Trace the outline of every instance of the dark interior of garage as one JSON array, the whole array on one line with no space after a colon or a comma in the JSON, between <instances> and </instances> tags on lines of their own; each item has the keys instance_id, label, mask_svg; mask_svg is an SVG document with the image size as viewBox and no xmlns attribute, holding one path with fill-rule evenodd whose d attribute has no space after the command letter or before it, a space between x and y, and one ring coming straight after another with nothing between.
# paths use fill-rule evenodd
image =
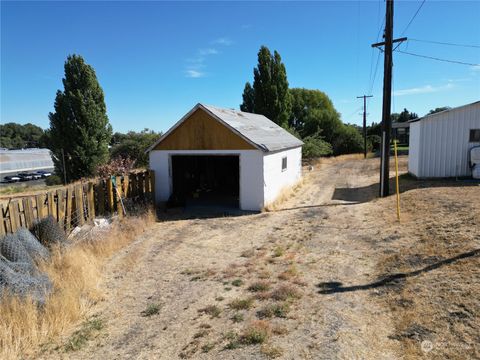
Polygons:
<instances>
[{"instance_id":1,"label":"dark interior of garage","mask_svg":"<svg viewBox=\"0 0 480 360\"><path fill-rule=\"evenodd\" d=\"M168 205L172 207L177 206L210 206L239 207L239 156L225 156L221 155L217 156L191 155L174 155L172 158L172 174L173 190L171 198Z\"/></svg>"}]
</instances>

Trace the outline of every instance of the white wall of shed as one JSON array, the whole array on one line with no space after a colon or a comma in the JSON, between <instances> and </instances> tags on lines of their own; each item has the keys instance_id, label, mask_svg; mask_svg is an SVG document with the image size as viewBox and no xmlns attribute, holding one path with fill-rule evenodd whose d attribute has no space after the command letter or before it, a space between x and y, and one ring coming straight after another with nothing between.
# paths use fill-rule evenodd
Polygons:
<instances>
[{"instance_id":1,"label":"white wall of shed","mask_svg":"<svg viewBox=\"0 0 480 360\"><path fill-rule=\"evenodd\" d=\"M471 176L471 171L468 164L468 152L474 146L480 145L478 142L469 142L469 134L471 129L480 129L480 103L476 103L468 106L445 112L420 120L421 124L420 137L419 170L417 176L421 178L444 177Z\"/></svg>"},{"instance_id":2,"label":"white wall of shed","mask_svg":"<svg viewBox=\"0 0 480 360\"><path fill-rule=\"evenodd\" d=\"M240 209L247 210L257 211L261 210L264 204L263 160L263 152L256 150L154 150L149 153L150 168L155 171L155 186L156 202L158 203L167 201L172 193L171 164L171 155L239 155L240 177L239 181L240 185Z\"/></svg>"},{"instance_id":3,"label":"white wall of shed","mask_svg":"<svg viewBox=\"0 0 480 360\"><path fill-rule=\"evenodd\" d=\"M410 123L409 147L408 162L408 171L413 175L419 177L419 161L421 149L420 136L421 138L421 121L419 121Z\"/></svg>"},{"instance_id":4,"label":"white wall of shed","mask_svg":"<svg viewBox=\"0 0 480 360\"><path fill-rule=\"evenodd\" d=\"M264 184L265 204L273 202L278 196L283 189L293 185L300 180L302 173L302 166L301 162L302 158L302 148L300 147L295 148L273 153L265 153L263 162ZM282 172L282 158L287 157L287 169Z\"/></svg>"}]
</instances>

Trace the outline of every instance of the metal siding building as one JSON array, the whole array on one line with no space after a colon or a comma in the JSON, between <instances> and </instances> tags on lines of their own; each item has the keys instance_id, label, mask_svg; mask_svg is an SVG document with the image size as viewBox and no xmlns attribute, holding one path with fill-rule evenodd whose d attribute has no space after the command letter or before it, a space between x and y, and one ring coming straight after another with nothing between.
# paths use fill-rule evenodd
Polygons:
<instances>
[{"instance_id":1,"label":"metal siding building","mask_svg":"<svg viewBox=\"0 0 480 360\"><path fill-rule=\"evenodd\" d=\"M470 130L480 129L480 101L474 103L451 109L410 121L409 170L411 174L419 178L471 176L471 171L469 164L469 151L472 147L480 145L477 141L470 141Z\"/></svg>"},{"instance_id":2,"label":"metal siding building","mask_svg":"<svg viewBox=\"0 0 480 360\"><path fill-rule=\"evenodd\" d=\"M51 154L49 149L34 148L34 149L9 150L5 149L0 149L0 174L40 170L49 169L53 169L54 165L52 159Z\"/></svg>"},{"instance_id":3,"label":"metal siding building","mask_svg":"<svg viewBox=\"0 0 480 360\"><path fill-rule=\"evenodd\" d=\"M199 203L212 204L222 195L224 199L235 199L235 206L243 210L257 211L275 200L282 190L296 183L301 177L302 142L284 129L262 115L198 104L158 140L149 150L150 168L155 171L156 201L160 203L179 198L187 204Z\"/></svg>"}]
</instances>

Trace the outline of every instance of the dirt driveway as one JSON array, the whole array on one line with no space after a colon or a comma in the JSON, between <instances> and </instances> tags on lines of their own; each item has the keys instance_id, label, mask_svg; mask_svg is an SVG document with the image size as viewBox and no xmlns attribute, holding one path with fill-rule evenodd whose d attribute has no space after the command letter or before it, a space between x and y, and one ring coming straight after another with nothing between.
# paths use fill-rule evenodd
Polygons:
<instances>
[{"instance_id":1,"label":"dirt driveway","mask_svg":"<svg viewBox=\"0 0 480 360\"><path fill-rule=\"evenodd\" d=\"M389 236L401 236L402 227L395 222L394 198L376 200L378 176L376 159L325 163L308 173L306 182L292 198L283 203L278 211L245 216L161 222L114 258L109 264L104 285L106 298L94 308L92 315L104 324L84 346L75 351L65 351L63 345L39 355L44 358L95 359L170 359L180 358L211 359L256 359L278 357L288 359L387 359L402 358L405 353L402 341L394 335L398 333L397 315L388 306L389 291L396 286L376 286L361 288L356 291L335 291L347 285L369 284L377 280L383 268L379 267L392 250L385 246ZM415 208L405 218L414 216ZM405 170L406 159L401 164Z\"/></svg>"}]
</instances>

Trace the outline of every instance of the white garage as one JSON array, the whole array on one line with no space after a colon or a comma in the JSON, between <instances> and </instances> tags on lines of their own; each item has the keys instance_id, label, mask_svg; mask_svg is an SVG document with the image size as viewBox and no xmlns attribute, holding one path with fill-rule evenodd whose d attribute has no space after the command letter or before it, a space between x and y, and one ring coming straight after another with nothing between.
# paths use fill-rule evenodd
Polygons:
<instances>
[{"instance_id":1,"label":"white garage","mask_svg":"<svg viewBox=\"0 0 480 360\"><path fill-rule=\"evenodd\" d=\"M480 145L480 101L474 103L454 108L410 121L410 128L409 159L408 167L411 174L419 178L452 177L458 177L471 176L473 165L471 159L471 149Z\"/></svg>"},{"instance_id":2,"label":"white garage","mask_svg":"<svg viewBox=\"0 0 480 360\"><path fill-rule=\"evenodd\" d=\"M197 104L149 149L150 168L155 171L155 190L157 203L168 203L180 206L197 205L218 205L256 211L260 210L267 204L273 202L282 190L295 184L301 177L301 148L304 143L264 116L232 110Z\"/></svg>"}]
</instances>

